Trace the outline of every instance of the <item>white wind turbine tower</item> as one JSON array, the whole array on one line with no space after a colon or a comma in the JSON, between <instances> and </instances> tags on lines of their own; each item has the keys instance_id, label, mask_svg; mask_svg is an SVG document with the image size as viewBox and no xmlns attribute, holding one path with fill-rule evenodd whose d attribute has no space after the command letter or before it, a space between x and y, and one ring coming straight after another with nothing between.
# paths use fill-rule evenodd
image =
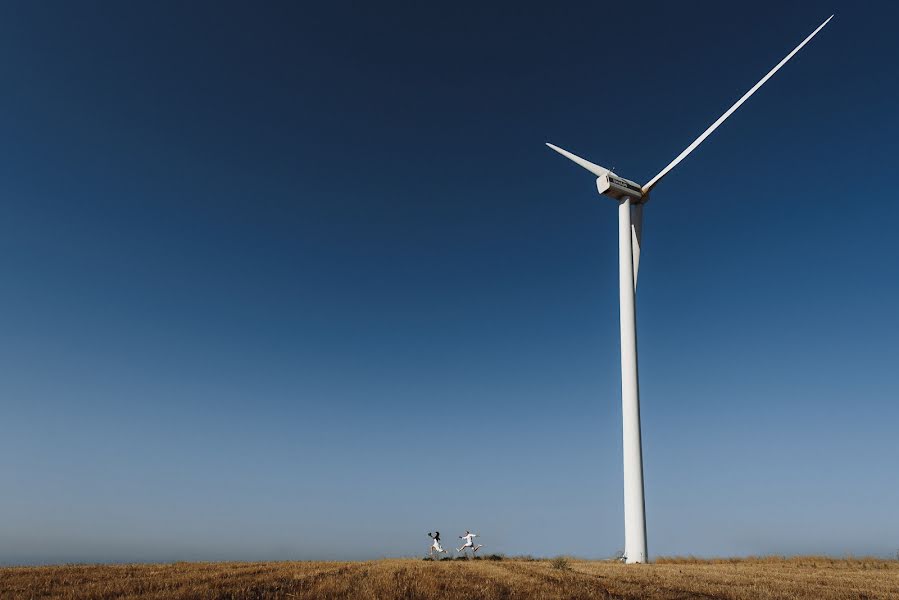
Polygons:
<instances>
[{"instance_id":1,"label":"white wind turbine tower","mask_svg":"<svg viewBox=\"0 0 899 600\"><path fill-rule=\"evenodd\" d=\"M625 529L625 559L627 563L644 563L648 560L646 534L639 399L637 350L636 343L635 298L642 229L642 211L650 192L660 180L685 158L822 29L832 19L832 15L817 28L661 171L643 186L620 177L609 170L551 144L546 145L597 176L598 193L612 197L619 202L619 258L621 369L623 426L624 505Z\"/></svg>"}]
</instances>

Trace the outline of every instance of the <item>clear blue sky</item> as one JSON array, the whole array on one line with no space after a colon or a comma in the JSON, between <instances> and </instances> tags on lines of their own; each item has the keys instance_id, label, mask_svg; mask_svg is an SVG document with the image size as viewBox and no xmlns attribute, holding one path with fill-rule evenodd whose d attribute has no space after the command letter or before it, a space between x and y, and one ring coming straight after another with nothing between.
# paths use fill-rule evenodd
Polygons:
<instances>
[{"instance_id":1,"label":"clear blue sky","mask_svg":"<svg viewBox=\"0 0 899 600\"><path fill-rule=\"evenodd\" d=\"M899 152L899 43L895 2L798 3L658 3L353 5L182 3L6 2L0 17L0 562L358 558L424 553L427 532L439 528L448 542L471 527L492 552L608 556L623 546L615 203L596 195L592 177L544 147L548 140L645 182L832 12L832 23L657 188L647 209L637 308L650 554L893 553L899 546L899 314L899 204L894 186Z\"/></svg>"}]
</instances>

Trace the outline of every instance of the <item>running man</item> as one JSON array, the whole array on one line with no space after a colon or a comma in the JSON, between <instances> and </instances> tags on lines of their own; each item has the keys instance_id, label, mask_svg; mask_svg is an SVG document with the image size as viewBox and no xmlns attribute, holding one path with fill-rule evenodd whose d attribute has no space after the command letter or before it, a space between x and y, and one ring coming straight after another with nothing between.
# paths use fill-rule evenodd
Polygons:
<instances>
[{"instance_id":1,"label":"running man","mask_svg":"<svg viewBox=\"0 0 899 600\"><path fill-rule=\"evenodd\" d=\"M432 534L430 531L427 535L434 541L429 549L429 556L433 557L434 553L448 553L440 544L440 534L438 530Z\"/></svg>"},{"instance_id":2,"label":"running man","mask_svg":"<svg viewBox=\"0 0 899 600\"><path fill-rule=\"evenodd\" d=\"M460 552L464 554L466 549L471 548L473 556L477 551L477 550L483 546L482 544L475 545L472 538L477 537L477 534L471 533L470 530L466 530L466 534L458 537L463 540L464 538L465 542L461 548L457 549L457 552Z\"/></svg>"}]
</instances>

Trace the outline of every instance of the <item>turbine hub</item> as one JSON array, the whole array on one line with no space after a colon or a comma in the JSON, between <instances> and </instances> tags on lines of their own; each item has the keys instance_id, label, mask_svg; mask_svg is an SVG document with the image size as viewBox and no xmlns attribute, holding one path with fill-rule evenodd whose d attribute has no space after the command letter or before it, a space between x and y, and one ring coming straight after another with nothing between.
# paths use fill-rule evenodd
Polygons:
<instances>
[{"instance_id":1,"label":"turbine hub","mask_svg":"<svg viewBox=\"0 0 899 600\"><path fill-rule=\"evenodd\" d=\"M643 199L643 194L641 186L633 181L627 180L610 173L597 177L597 188L599 193L613 198L619 201L630 198L634 204L640 203Z\"/></svg>"}]
</instances>

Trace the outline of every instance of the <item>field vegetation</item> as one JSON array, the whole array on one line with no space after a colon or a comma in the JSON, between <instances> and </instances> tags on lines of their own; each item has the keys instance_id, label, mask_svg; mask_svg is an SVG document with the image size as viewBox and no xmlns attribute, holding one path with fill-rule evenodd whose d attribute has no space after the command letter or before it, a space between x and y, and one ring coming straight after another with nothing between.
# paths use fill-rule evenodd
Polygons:
<instances>
[{"instance_id":1,"label":"field vegetation","mask_svg":"<svg viewBox=\"0 0 899 600\"><path fill-rule=\"evenodd\" d=\"M650 565L625 565L610 561L587 561L569 558L542 560L494 556L492 560L449 560L392 559L364 562L173 563L169 564L86 565L0 568L0 596L3 600L24 599L106 600L151 599L230 600L299 599L400 599L495 600L538 599L550 600L603 599L810 599L899 599L899 560L810 557L701 560L693 558L663 558Z\"/></svg>"}]
</instances>

